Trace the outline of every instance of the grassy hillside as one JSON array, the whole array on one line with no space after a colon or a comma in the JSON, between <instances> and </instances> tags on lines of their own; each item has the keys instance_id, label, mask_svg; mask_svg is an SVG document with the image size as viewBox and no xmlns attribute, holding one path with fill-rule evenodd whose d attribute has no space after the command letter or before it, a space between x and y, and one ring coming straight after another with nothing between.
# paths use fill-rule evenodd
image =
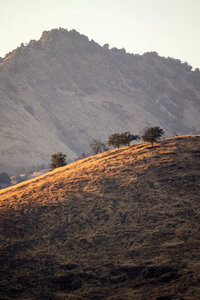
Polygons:
<instances>
[{"instance_id":1,"label":"grassy hillside","mask_svg":"<svg viewBox=\"0 0 200 300\"><path fill-rule=\"evenodd\" d=\"M200 136L184 136L164 140L152 148L147 144L139 144L111 151L78 161L37 178L0 191L0 222L1 254L0 299L158 299L198 299L200 292L200 219L199 215L200 163Z\"/></svg>"}]
</instances>

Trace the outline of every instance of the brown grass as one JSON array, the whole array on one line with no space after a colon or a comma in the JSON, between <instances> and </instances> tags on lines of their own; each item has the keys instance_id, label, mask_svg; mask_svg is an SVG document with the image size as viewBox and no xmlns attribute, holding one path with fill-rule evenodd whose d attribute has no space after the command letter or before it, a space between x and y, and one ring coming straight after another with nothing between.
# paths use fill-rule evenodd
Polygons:
<instances>
[{"instance_id":1,"label":"brown grass","mask_svg":"<svg viewBox=\"0 0 200 300\"><path fill-rule=\"evenodd\" d=\"M0 286L3 290L0 294L1 299L141 299L197 299L200 292L200 236L199 199L200 177L200 136L187 136L163 140L152 148L147 144L139 144L111 151L78 161L37 178L0 191L1 237L1 262L2 268Z\"/></svg>"}]
</instances>

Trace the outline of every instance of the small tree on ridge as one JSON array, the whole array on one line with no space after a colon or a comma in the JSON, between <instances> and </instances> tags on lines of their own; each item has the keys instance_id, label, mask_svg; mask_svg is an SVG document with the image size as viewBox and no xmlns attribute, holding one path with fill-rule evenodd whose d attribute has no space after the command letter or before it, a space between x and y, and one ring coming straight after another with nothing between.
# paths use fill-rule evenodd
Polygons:
<instances>
[{"instance_id":1,"label":"small tree on ridge","mask_svg":"<svg viewBox=\"0 0 200 300\"><path fill-rule=\"evenodd\" d=\"M59 153L56 153L51 156L50 169L51 171L55 169L56 168L64 166L67 164L66 161L66 155L61 152L57 152Z\"/></svg>"},{"instance_id":2,"label":"small tree on ridge","mask_svg":"<svg viewBox=\"0 0 200 300\"><path fill-rule=\"evenodd\" d=\"M150 127L145 130L143 135L142 138L145 142L150 142L153 147L153 143L158 141L164 134L164 130L157 126L158 127Z\"/></svg>"},{"instance_id":3,"label":"small tree on ridge","mask_svg":"<svg viewBox=\"0 0 200 300\"><path fill-rule=\"evenodd\" d=\"M126 133L122 133L121 136L121 141L122 145L126 145L124 146L128 145L129 146L132 141L135 140L140 140L140 136L131 134L130 132L124 132Z\"/></svg>"},{"instance_id":4,"label":"small tree on ridge","mask_svg":"<svg viewBox=\"0 0 200 300\"><path fill-rule=\"evenodd\" d=\"M108 139L108 143L107 141L108 146L113 146L115 148L119 148L122 143L121 134L116 133L111 135L110 135Z\"/></svg>"},{"instance_id":5,"label":"small tree on ridge","mask_svg":"<svg viewBox=\"0 0 200 300\"><path fill-rule=\"evenodd\" d=\"M95 155L99 153L101 153L108 150L108 148L107 148L105 143L104 143L99 140L93 139L90 143L91 155Z\"/></svg>"}]
</instances>

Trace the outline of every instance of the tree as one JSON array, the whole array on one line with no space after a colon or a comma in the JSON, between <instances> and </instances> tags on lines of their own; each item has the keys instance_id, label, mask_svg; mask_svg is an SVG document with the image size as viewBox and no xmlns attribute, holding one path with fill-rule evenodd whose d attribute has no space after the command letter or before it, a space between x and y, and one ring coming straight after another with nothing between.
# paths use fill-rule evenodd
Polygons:
<instances>
[{"instance_id":1,"label":"tree","mask_svg":"<svg viewBox=\"0 0 200 300\"><path fill-rule=\"evenodd\" d=\"M3 173L0 173L0 184L5 184L9 185L11 181L11 179L9 175L5 172L1 172Z\"/></svg>"},{"instance_id":2,"label":"tree","mask_svg":"<svg viewBox=\"0 0 200 300\"><path fill-rule=\"evenodd\" d=\"M108 146L112 146L116 148L119 148L120 144L121 146L122 144L121 134L119 134L115 133L115 134L110 135L108 139L108 143L107 141Z\"/></svg>"},{"instance_id":3,"label":"tree","mask_svg":"<svg viewBox=\"0 0 200 300\"><path fill-rule=\"evenodd\" d=\"M122 145L126 145L124 146L128 145L129 146L131 142L131 141L136 140L140 140L140 136L131 134L130 132L124 132L126 133L122 133L121 136L121 141Z\"/></svg>"},{"instance_id":4,"label":"tree","mask_svg":"<svg viewBox=\"0 0 200 300\"><path fill-rule=\"evenodd\" d=\"M159 127L150 127L145 130L143 135L142 138L145 142L150 142L153 147L153 143L158 141L164 134L164 130Z\"/></svg>"},{"instance_id":5,"label":"tree","mask_svg":"<svg viewBox=\"0 0 200 300\"><path fill-rule=\"evenodd\" d=\"M127 132L120 134L116 133L111 135L108 140L107 144L116 148L118 148L122 145L126 146L127 145L129 146L131 142L131 141L135 140L139 140L141 138L137 135L134 135L129 132Z\"/></svg>"},{"instance_id":6,"label":"tree","mask_svg":"<svg viewBox=\"0 0 200 300\"><path fill-rule=\"evenodd\" d=\"M54 170L56 168L64 166L67 164L66 161L66 155L61 152L60 152L53 154L51 157L50 170Z\"/></svg>"},{"instance_id":7,"label":"tree","mask_svg":"<svg viewBox=\"0 0 200 300\"><path fill-rule=\"evenodd\" d=\"M99 153L101 153L108 150L108 148L107 148L105 143L104 143L99 140L93 139L90 143L91 155L95 155Z\"/></svg>"}]
</instances>

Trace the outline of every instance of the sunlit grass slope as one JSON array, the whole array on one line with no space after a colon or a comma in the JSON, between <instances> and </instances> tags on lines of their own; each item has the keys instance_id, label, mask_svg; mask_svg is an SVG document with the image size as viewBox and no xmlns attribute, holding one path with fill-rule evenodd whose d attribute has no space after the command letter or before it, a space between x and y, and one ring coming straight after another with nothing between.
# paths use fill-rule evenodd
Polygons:
<instances>
[{"instance_id":1,"label":"sunlit grass slope","mask_svg":"<svg viewBox=\"0 0 200 300\"><path fill-rule=\"evenodd\" d=\"M37 178L0 191L0 236L1 240L0 275L0 299L147 299L198 299L200 292L200 219L199 213L200 203L200 136L182 136L161 141L152 148L147 144L139 144L111 151L78 161Z\"/></svg>"}]
</instances>

